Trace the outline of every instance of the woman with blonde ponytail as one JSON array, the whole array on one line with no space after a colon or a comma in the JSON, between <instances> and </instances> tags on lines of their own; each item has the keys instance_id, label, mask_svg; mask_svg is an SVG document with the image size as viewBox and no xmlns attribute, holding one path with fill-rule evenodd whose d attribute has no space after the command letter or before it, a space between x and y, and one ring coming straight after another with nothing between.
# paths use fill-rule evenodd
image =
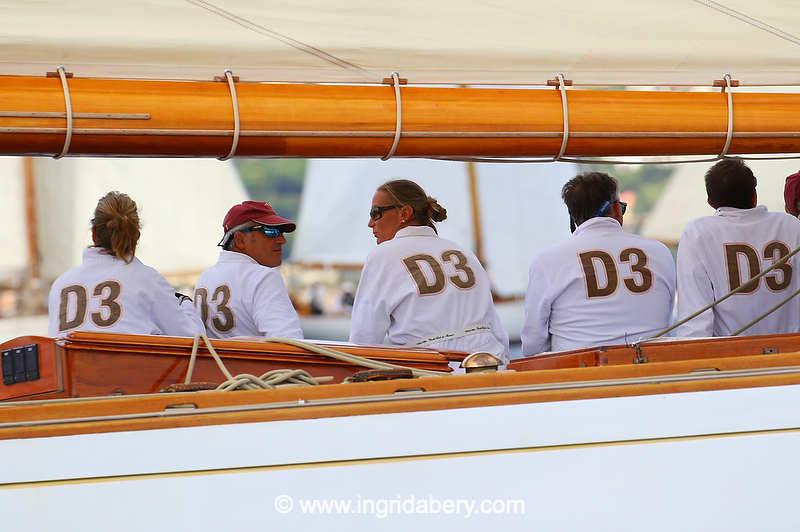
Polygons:
<instances>
[{"instance_id":1,"label":"woman with blonde ponytail","mask_svg":"<svg viewBox=\"0 0 800 532\"><path fill-rule=\"evenodd\" d=\"M49 335L56 337L78 330L102 331L139 334L160 334L178 336L192 336L205 330L191 301L184 296L176 297L174 290L158 272L140 262L135 256L140 233L140 222L136 203L126 194L114 191L107 194L98 201L91 223L92 240L94 244L84 251L82 264L63 274L52 285L49 296Z\"/></svg>"},{"instance_id":2,"label":"woman with blonde ponytail","mask_svg":"<svg viewBox=\"0 0 800 532\"><path fill-rule=\"evenodd\" d=\"M508 356L508 337L501 324L493 304L490 281L483 267L472 252L451 241L439 237L435 223L445 221L448 211L417 184L408 180L394 180L382 184L374 194L368 222L378 245L367 257L355 297L351 325L350 342L364 344L382 344L388 335L388 342L395 345L422 346L471 352L487 351L506 361Z\"/></svg>"}]
</instances>

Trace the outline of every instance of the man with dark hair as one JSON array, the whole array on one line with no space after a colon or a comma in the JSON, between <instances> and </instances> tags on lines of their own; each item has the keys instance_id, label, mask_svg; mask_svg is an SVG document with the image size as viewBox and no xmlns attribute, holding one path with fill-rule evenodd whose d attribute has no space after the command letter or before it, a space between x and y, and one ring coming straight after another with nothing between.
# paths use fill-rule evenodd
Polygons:
<instances>
[{"instance_id":1,"label":"man with dark hair","mask_svg":"<svg viewBox=\"0 0 800 532\"><path fill-rule=\"evenodd\" d=\"M627 205L619 199L616 179L604 173L592 172L578 175L563 186L562 198L568 208L573 235L566 241L553 246L534 258L529 271L529 284L525 300L525 319L522 331L522 351L526 354L573 349L587 346L622 344L650 336L669 325L675 293L675 266L669 250L659 242L623 232L622 224Z\"/></svg>"},{"instance_id":2,"label":"man with dark hair","mask_svg":"<svg viewBox=\"0 0 800 532\"><path fill-rule=\"evenodd\" d=\"M768 212L766 206L757 206L756 177L741 159L727 159L717 163L706 172L705 182L709 206L717 210L714 215L700 218L688 223L680 239L678 251L678 313L680 318L687 317L733 290L745 285L742 291L683 325L677 331L677 335L699 337L732 335L800 288L796 257L756 281L748 282L800 245L800 220L783 213ZM800 331L800 301L795 299L739 334L749 335Z\"/></svg>"}]
</instances>

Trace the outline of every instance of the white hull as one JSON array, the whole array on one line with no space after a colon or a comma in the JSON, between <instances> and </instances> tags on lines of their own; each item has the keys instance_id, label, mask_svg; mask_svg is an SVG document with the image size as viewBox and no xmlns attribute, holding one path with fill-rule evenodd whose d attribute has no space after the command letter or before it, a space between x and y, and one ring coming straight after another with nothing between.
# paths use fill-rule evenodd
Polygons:
<instances>
[{"instance_id":1,"label":"white hull","mask_svg":"<svg viewBox=\"0 0 800 532\"><path fill-rule=\"evenodd\" d=\"M111 433L0 441L4 465L0 473L0 513L8 523L25 523L28 530L216 530L234 527L278 525L290 531L319 526L322 530L429 529L485 530L489 525L508 530L797 530L800 524L793 487L800 470L795 454L800 445L800 385L786 386L360 416Z\"/></svg>"}]
</instances>

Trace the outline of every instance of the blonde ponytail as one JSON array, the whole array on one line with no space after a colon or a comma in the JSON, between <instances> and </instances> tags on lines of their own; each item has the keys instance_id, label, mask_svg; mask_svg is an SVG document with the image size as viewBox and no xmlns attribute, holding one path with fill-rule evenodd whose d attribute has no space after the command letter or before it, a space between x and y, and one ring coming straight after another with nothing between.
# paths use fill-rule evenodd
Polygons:
<instances>
[{"instance_id":1,"label":"blonde ponytail","mask_svg":"<svg viewBox=\"0 0 800 532\"><path fill-rule=\"evenodd\" d=\"M127 195L113 190L99 200L91 222L95 237L95 246L103 248L119 259L129 263L133 260L140 235L141 228L136 203Z\"/></svg>"}]
</instances>

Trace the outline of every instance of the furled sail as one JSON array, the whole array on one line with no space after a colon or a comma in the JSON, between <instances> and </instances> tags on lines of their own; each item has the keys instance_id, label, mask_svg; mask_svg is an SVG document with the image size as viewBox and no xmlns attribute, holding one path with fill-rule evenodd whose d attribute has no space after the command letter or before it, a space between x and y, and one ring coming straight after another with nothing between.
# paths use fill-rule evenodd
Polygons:
<instances>
[{"instance_id":1,"label":"furled sail","mask_svg":"<svg viewBox=\"0 0 800 532\"><path fill-rule=\"evenodd\" d=\"M0 7L3 24L0 51L0 73L39 76L63 63L78 77L210 80L230 66L245 81L278 81L376 83L395 70L413 83L484 84L541 84L559 71L580 84L594 83L631 85L691 84L708 86L728 72L745 84L800 84L800 11L796 1L753 2L732 0L721 3L711 0L678 1L674 0L535 2L521 0L482 2L408 0L394 5L364 0L320 0L312 2L281 2L273 0L131 0L110 6L99 0L11 2Z\"/></svg>"}]
</instances>

